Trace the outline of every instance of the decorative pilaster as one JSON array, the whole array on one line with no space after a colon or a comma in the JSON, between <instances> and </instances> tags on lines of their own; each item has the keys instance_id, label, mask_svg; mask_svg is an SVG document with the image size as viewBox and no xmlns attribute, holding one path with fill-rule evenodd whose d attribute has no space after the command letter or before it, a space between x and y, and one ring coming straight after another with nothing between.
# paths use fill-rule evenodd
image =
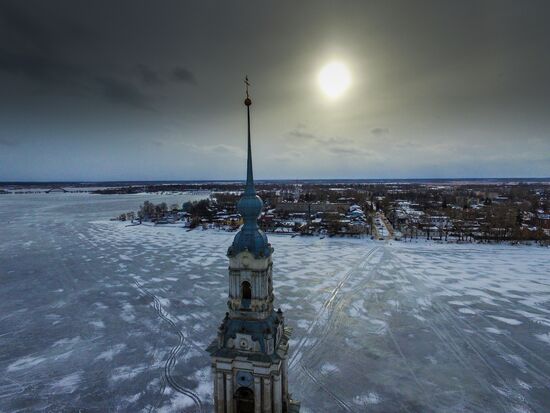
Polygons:
<instances>
[{"instance_id":1,"label":"decorative pilaster","mask_svg":"<svg viewBox=\"0 0 550 413\"><path fill-rule=\"evenodd\" d=\"M233 377L232 373L226 373L226 405L226 413L233 413L233 407L234 403L233 396Z\"/></svg>"},{"instance_id":2,"label":"decorative pilaster","mask_svg":"<svg viewBox=\"0 0 550 413\"><path fill-rule=\"evenodd\" d=\"M283 400L288 400L289 396L288 395L288 355L285 355L282 361L282 369L281 367L282 373L282 394Z\"/></svg>"},{"instance_id":3,"label":"decorative pilaster","mask_svg":"<svg viewBox=\"0 0 550 413\"><path fill-rule=\"evenodd\" d=\"M263 408L262 413L272 413L272 400L271 383L271 379L270 377L266 377L264 378L263 379Z\"/></svg>"},{"instance_id":4,"label":"decorative pilaster","mask_svg":"<svg viewBox=\"0 0 550 413\"><path fill-rule=\"evenodd\" d=\"M282 392L281 379L280 375L275 375L273 378L273 413L282 413Z\"/></svg>"},{"instance_id":5,"label":"decorative pilaster","mask_svg":"<svg viewBox=\"0 0 550 413\"><path fill-rule=\"evenodd\" d=\"M261 378L257 376L255 377L254 378L254 387L255 409L255 413L262 413L262 393Z\"/></svg>"},{"instance_id":6,"label":"decorative pilaster","mask_svg":"<svg viewBox=\"0 0 550 413\"><path fill-rule=\"evenodd\" d=\"M217 372L215 377L216 385L216 391L215 395L216 401L215 406L216 404L216 413L224 413L225 400L224 383L224 374L221 372Z\"/></svg>"}]
</instances>

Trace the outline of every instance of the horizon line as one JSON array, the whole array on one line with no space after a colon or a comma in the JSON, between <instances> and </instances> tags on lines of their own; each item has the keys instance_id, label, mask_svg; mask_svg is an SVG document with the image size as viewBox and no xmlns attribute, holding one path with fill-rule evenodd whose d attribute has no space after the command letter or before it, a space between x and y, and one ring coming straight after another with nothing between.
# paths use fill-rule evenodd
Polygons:
<instances>
[{"instance_id":1,"label":"horizon line","mask_svg":"<svg viewBox=\"0 0 550 413\"><path fill-rule=\"evenodd\" d=\"M543 180L550 180L550 176L508 177L503 176L499 177L434 177L422 178L418 177L410 178L310 178L272 178L256 179L255 182L311 182L309 181L318 182L326 181L337 182L362 181L369 182L404 181L478 181L485 180L500 181ZM123 180L119 179L103 180L22 180L0 181L0 185L27 184L131 184L138 184L185 183L215 183L246 182L246 178L241 178L237 179L162 179L142 180L138 179L134 180Z\"/></svg>"}]
</instances>

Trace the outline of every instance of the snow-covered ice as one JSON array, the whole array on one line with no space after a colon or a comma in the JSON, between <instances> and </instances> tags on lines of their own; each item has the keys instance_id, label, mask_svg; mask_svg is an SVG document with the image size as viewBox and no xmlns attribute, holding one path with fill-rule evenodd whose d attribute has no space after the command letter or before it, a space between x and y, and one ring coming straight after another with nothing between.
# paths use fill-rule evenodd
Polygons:
<instances>
[{"instance_id":1,"label":"snow-covered ice","mask_svg":"<svg viewBox=\"0 0 550 413\"><path fill-rule=\"evenodd\" d=\"M301 237L270 236L274 249L274 284L277 302L294 330L291 342L289 383L294 398L301 400L304 412L539 412L550 411L550 250L533 246L415 243ZM131 226L106 219L135 208L145 200L182 203L186 196L36 194L0 196L0 362L0 411L128 411L191 412L212 410L210 360L204 349L215 336L216 328L226 311L227 273L226 252L234 234L214 231L187 231L179 227Z\"/></svg>"}]
</instances>

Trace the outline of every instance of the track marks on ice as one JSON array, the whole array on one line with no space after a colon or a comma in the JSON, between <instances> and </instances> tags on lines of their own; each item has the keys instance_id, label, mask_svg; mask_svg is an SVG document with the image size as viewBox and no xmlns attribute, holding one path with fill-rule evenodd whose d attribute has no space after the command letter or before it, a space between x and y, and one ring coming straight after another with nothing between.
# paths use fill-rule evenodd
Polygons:
<instances>
[{"instance_id":1,"label":"track marks on ice","mask_svg":"<svg viewBox=\"0 0 550 413\"><path fill-rule=\"evenodd\" d=\"M527 374L541 386L550 390L550 376L542 370L550 368L550 363L517 341L509 332L501 330L492 319L510 326L517 326L523 324L517 320L489 315L485 317L482 310L470 308L473 303L464 301L450 301L444 304L438 296L454 297L458 294L453 289L442 283L437 285L438 293L432 292L429 308L424 309L431 312L431 316L425 319L425 323L458 363L463 366L465 371L472 372L470 377L490 393L503 411L511 411L515 409L536 408L518 392L517 379L515 380L504 373L494 357L501 358L518 370ZM433 281L425 274L412 272L406 265L401 265L403 275L421 291L430 291L429 286L433 289ZM476 374L475 359L482 364L489 376ZM483 406L475 404L470 397L468 408L483 409ZM522 357L516 356L519 348L521 355L536 359L536 365ZM450 305L461 305L456 312ZM393 260L399 260L399 256L394 254ZM522 390L526 390L525 386L520 386ZM433 321L439 319L444 322Z\"/></svg>"},{"instance_id":2,"label":"track marks on ice","mask_svg":"<svg viewBox=\"0 0 550 413\"><path fill-rule=\"evenodd\" d=\"M323 381L323 377L318 375L313 372L312 368L318 361L315 356L316 351L319 347L335 330L346 313L345 307L350 307L350 298L345 294L340 293L343 288L357 272L360 269L365 269L373 254L378 251L381 247L377 246L369 250L359 261L354 267L347 271L331 292L305 334L302 337L289 360L289 369L295 369L298 364L300 369L310 381L321 389L331 397L343 411L354 412L355 410L351 404L347 402L334 391L329 388ZM369 281L369 277L361 279L361 286ZM313 344L305 349L306 345L313 341ZM360 287L354 284L354 289L360 289Z\"/></svg>"},{"instance_id":3,"label":"track marks on ice","mask_svg":"<svg viewBox=\"0 0 550 413\"><path fill-rule=\"evenodd\" d=\"M164 371L164 376L161 385L161 394L163 394L166 381L175 391L176 391L190 398L195 405L196 411L203 413L206 411L198 395L193 391L181 385L173 376L173 370L177 362L177 358L183 349L189 349L191 346L181 331L171 319L169 314L165 311L158 298L143 287L143 286L139 281L134 280L135 285L142 294L152 299L152 304L159 317L169 325L176 333L178 338L178 342L171 350L165 364Z\"/></svg>"}]
</instances>

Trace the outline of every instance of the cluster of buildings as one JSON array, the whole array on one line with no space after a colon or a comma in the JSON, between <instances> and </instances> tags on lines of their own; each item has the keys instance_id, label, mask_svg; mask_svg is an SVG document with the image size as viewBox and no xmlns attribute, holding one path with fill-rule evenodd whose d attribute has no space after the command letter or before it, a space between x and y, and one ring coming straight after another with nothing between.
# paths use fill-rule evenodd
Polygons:
<instances>
[{"instance_id":1,"label":"cluster of buildings","mask_svg":"<svg viewBox=\"0 0 550 413\"><path fill-rule=\"evenodd\" d=\"M545 186L541 189L534 185L516 183L512 185L491 186L484 188L468 189L461 186L457 188L443 187L446 195L441 196L441 187L436 188L440 194L439 200L425 200L421 202L399 198L389 200L386 204L385 212L395 231L397 237L406 239L423 237L430 239L468 241L537 241L547 244L550 239L550 221L548 193ZM467 191L470 196L456 195Z\"/></svg>"},{"instance_id":2,"label":"cluster of buildings","mask_svg":"<svg viewBox=\"0 0 550 413\"><path fill-rule=\"evenodd\" d=\"M266 205L259 219L259 225L265 232L281 234L300 235L340 235L359 236L370 233L371 224L369 216L363 211L362 207L356 204L351 205L339 203L317 203L285 202L279 204L274 208ZM200 217L200 225L205 228L214 228L230 230L236 230L243 222L241 215L236 211L224 209L219 210L215 199L212 203L212 208L215 212L212 218ZM186 225L191 226L192 218L188 216Z\"/></svg>"},{"instance_id":3,"label":"cluster of buildings","mask_svg":"<svg viewBox=\"0 0 550 413\"><path fill-rule=\"evenodd\" d=\"M547 243L550 238L550 213L547 186L540 187L530 184L496 185L477 186L473 188L463 185L432 185L391 184L340 186L317 184L266 184L258 192L264 200L258 222L263 231L270 233L301 235L371 237L377 239L431 239L451 241L536 241ZM149 204L146 209L152 211L145 219L159 224L180 223L187 227L208 229L213 228L235 231L243 224L243 217L236 208L239 193L231 183L227 188L217 187L206 200L172 207L153 205ZM135 215L126 215L127 220Z\"/></svg>"},{"instance_id":4,"label":"cluster of buildings","mask_svg":"<svg viewBox=\"0 0 550 413\"><path fill-rule=\"evenodd\" d=\"M360 205L341 203L322 203L284 202L279 204L274 208L264 204L262 213L259 218L259 225L265 232L272 233L296 235L323 235L360 236L371 233L372 219L363 209ZM215 195L207 201L208 205L197 213L190 210L185 204L176 208L169 208L165 206L152 205L152 213L143 213L148 209L142 206L137 214L133 212L120 215L117 219L125 221L151 222L157 225L168 224L179 224L188 228L219 229L231 231L236 231L244 222L241 214L233 207L217 202Z\"/></svg>"}]
</instances>

